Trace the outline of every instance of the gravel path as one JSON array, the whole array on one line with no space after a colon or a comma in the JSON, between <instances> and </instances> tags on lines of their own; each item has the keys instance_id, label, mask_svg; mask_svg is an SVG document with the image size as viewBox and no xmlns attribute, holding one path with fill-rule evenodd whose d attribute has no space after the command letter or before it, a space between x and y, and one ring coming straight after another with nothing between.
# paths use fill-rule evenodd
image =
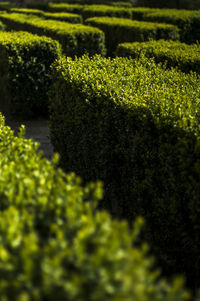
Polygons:
<instances>
[{"instance_id":1,"label":"gravel path","mask_svg":"<svg viewBox=\"0 0 200 301\"><path fill-rule=\"evenodd\" d=\"M26 130L26 134L25 137L29 139L29 138L33 138L36 141L40 143L40 150L43 150L44 154L45 157L50 160L52 156L53 152L53 148L50 141L49 136L48 120L46 119L42 119L42 118L35 120L27 120L29 121L20 120L18 121L8 118L5 117L5 124L9 126L15 131L16 135L21 124L25 125Z\"/></svg>"}]
</instances>

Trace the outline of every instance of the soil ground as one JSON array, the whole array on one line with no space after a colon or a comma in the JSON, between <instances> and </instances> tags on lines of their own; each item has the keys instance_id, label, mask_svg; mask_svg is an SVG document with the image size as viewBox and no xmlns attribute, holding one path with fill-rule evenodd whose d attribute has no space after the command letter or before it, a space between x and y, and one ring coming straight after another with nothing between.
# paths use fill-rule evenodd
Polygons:
<instances>
[{"instance_id":1,"label":"soil ground","mask_svg":"<svg viewBox=\"0 0 200 301\"><path fill-rule=\"evenodd\" d=\"M39 149L43 151L45 157L50 160L53 154L53 148L50 141L49 136L48 120L46 119L41 118L32 120L17 120L17 121L4 115L5 117L5 124L11 127L12 131L13 129L16 135L18 131L18 130L21 125L21 124L25 125L26 131L25 137L28 139L31 138L40 143L40 147Z\"/></svg>"}]
</instances>

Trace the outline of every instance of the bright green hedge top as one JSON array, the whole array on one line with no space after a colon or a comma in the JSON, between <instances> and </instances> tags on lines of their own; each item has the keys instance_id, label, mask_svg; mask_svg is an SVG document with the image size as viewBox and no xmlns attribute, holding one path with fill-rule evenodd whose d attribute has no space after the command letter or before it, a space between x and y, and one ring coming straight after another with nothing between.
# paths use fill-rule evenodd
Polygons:
<instances>
[{"instance_id":1,"label":"bright green hedge top","mask_svg":"<svg viewBox=\"0 0 200 301\"><path fill-rule=\"evenodd\" d=\"M130 56L134 58L139 57L142 53L149 57L154 57L157 62L163 62L167 61L168 66L177 66L183 71L189 72L191 70L198 72L200 72L200 46L196 44L190 45L185 44L178 41L169 41L161 40L155 41L151 41L143 42L125 43L119 44L116 52L118 56Z\"/></svg>"},{"instance_id":2,"label":"bright green hedge top","mask_svg":"<svg viewBox=\"0 0 200 301\"><path fill-rule=\"evenodd\" d=\"M180 279L176 280L172 286L162 279L158 279L158 273L152 270L152 259L147 256L147 249L145 245L135 247L135 243L141 223L140 219L135 222L134 231L129 231L126 222L113 221L107 213L96 211L97 202L102 196L102 189L100 183L90 184L83 187L79 178L72 174L67 175L55 167L56 157L50 162L42 157L41 153L37 152L38 144L31 140L24 139L24 127L20 128L18 137L14 137L10 128L5 126L1 115L0 118L0 163L1 167L0 180L0 280L0 293L2 301L49 301L53 300L84 301L88 300L95 301L179 301L188 300L188 294L183 291Z\"/></svg>"},{"instance_id":3,"label":"bright green hedge top","mask_svg":"<svg viewBox=\"0 0 200 301\"><path fill-rule=\"evenodd\" d=\"M179 10L174 9L158 9L151 12L148 12L144 14L144 20L152 21L156 20L160 22L170 23L179 26L184 24L187 22L191 21L191 20L196 18L200 18L200 11Z\"/></svg>"},{"instance_id":4,"label":"bright green hedge top","mask_svg":"<svg viewBox=\"0 0 200 301\"><path fill-rule=\"evenodd\" d=\"M117 6L99 5L85 5L83 10L82 13L84 18L87 18L97 16L109 16L113 17L132 18L132 15L130 10L126 8L116 7Z\"/></svg>"},{"instance_id":5,"label":"bright green hedge top","mask_svg":"<svg viewBox=\"0 0 200 301\"><path fill-rule=\"evenodd\" d=\"M11 11L17 13L30 14L42 17L47 19L51 19L61 21L65 21L71 23L82 23L82 18L81 16L77 14L67 13L49 13L38 9L14 8L15 9L11 9Z\"/></svg>"},{"instance_id":6,"label":"bright green hedge top","mask_svg":"<svg viewBox=\"0 0 200 301\"><path fill-rule=\"evenodd\" d=\"M141 30L145 30L164 29L174 29L178 30L178 28L174 27L174 25L158 23L148 22L144 22L127 19L122 18L108 17L93 17L95 18L90 18L85 21L88 22L94 22L101 24L105 24L110 26L131 27L137 28Z\"/></svg>"},{"instance_id":7,"label":"bright green hedge top","mask_svg":"<svg viewBox=\"0 0 200 301\"><path fill-rule=\"evenodd\" d=\"M86 56L73 60L69 58L60 60L57 69L62 70L63 74L67 81L78 87L87 95L88 102L92 102L95 99L102 99L102 96L107 101L109 100L115 103L116 106L124 106L131 109L132 106L147 108L158 122L166 122L187 130L191 130L196 133L200 134L200 116L199 111L200 89L200 78L196 73L188 74L183 73L174 69L170 70L164 70L161 65L157 65L151 60L145 58L141 61L135 61L131 59L118 57L112 60L96 56L92 59Z\"/></svg>"},{"instance_id":8,"label":"bright green hedge top","mask_svg":"<svg viewBox=\"0 0 200 301\"><path fill-rule=\"evenodd\" d=\"M38 28L42 28L56 33L65 35L66 34L75 34L80 32L89 33L102 33L99 29L84 25L80 24L75 24L65 23L57 21L51 20L45 20L36 16L29 15L23 14L14 13L10 14L1 14L0 16L2 19L6 18L4 19L12 20L17 22L29 24L34 26Z\"/></svg>"},{"instance_id":9,"label":"bright green hedge top","mask_svg":"<svg viewBox=\"0 0 200 301\"><path fill-rule=\"evenodd\" d=\"M47 8L49 11L56 12L68 12L77 13L81 13L84 7L83 5L77 4L72 4L58 3L60 4L54 3L49 3Z\"/></svg>"}]
</instances>

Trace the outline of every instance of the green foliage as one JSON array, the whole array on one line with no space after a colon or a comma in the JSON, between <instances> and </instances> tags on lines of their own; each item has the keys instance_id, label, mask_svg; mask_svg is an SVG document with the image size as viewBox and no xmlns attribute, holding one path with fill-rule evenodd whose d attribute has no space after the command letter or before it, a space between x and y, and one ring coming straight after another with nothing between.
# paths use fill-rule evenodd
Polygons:
<instances>
[{"instance_id":1,"label":"green foliage","mask_svg":"<svg viewBox=\"0 0 200 301\"><path fill-rule=\"evenodd\" d=\"M5 26L0 20L0 31L5 30Z\"/></svg>"},{"instance_id":2,"label":"green foliage","mask_svg":"<svg viewBox=\"0 0 200 301\"><path fill-rule=\"evenodd\" d=\"M137 42L133 43L127 43L119 44L117 48L116 55L119 56L125 57L139 58L143 54L148 57L154 57L156 62L160 62L165 63L167 67L177 67L184 72L188 72L192 71L200 73L200 46L195 44L189 45L182 43L178 41L170 41L161 40L157 41L149 41L141 43Z\"/></svg>"},{"instance_id":3,"label":"green foliage","mask_svg":"<svg viewBox=\"0 0 200 301\"><path fill-rule=\"evenodd\" d=\"M0 11L3 10L1 11L7 10L7 11L11 9L13 5L12 4L11 2L7 1L4 1L0 2Z\"/></svg>"},{"instance_id":4,"label":"green foliage","mask_svg":"<svg viewBox=\"0 0 200 301\"><path fill-rule=\"evenodd\" d=\"M35 34L48 36L51 38L59 41L63 48L64 53L68 56L80 56L86 53L93 55L97 53L104 54L105 50L104 34L101 30L80 24L71 24L66 22L62 22L51 20L45 20L36 16L30 15L13 13L11 14L7 14L3 13L5 14L0 14L0 19L6 24L9 29L18 30L24 30L29 31Z\"/></svg>"},{"instance_id":5,"label":"green foliage","mask_svg":"<svg viewBox=\"0 0 200 301\"><path fill-rule=\"evenodd\" d=\"M83 5L77 4L72 4L58 3L60 4L54 3L49 3L48 7L48 11L55 12L67 12L81 14L84 7Z\"/></svg>"},{"instance_id":6,"label":"green foliage","mask_svg":"<svg viewBox=\"0 0 200 301\"><path fill-rule=\"evenodd\" d=\"M24 32L0 32L0 50L1 54L0 59L0 104L1 110L5 110L15 116L20 116L26 118L40 115L47 114L48 102L47 93L51 82L50 77L51 70L50 65L61 55L61 48L58 42L46 37L40 37Z\"/></svg>"},{"instance_id":7,"label":"green foliage","mask_svg":"<svg viewBox=\"0 0 200 301\"><path fill-rule=\"evenodd\" d=\"M156 23L135 21L127 19L120 18L102 17L93 17L95 18L90 18L86 20L86 24L97 27L105 32L106 46L109 55L113 55L115 51L118 44L125 42L132 42L136 41L140 42L145 41L151 39L170 39L174 40L179 38L179 31L177 27L173 25L162 24Z\"/></svg>"},{"instance_id":8,"label":"green foliage","mask_svg":"<svg viewBox=\"0 0 200 301\"><path fill-rule=\"evenodd\" d=\"M37 152L38 144L32 140L24 140L24 127L20 128L19 137L14 137L10 128L5 126L1 115L0 128L0 163L1 167L0 184L0 293L1 301L51 301L55 300L82 301L88 300L93 301L181 301L188 300L188 295L182 288L182 281L177 278L171 286L164 280L158 278L158 273L152 269L153 261L147 254L147 245L138 246L137 238L142 222L141 218L136 220L133 231L129 230L126 223L111 220L107 213L96 211L97 202L102 196L102 188L100 183L92 183L82 186L80 179L73 174L65 174L55 166L57 160L56 155L51 163L43 158L41 153Z\"/></svg>"},{"instance_id":9,"label":"green foliage","mask_svg":"<svg viewBox=\"0 0 200 301\"><path fill-rule=\"evenodd\" d=\"M144 20L144 15L155 11L156 10L156 11L158 10L154 9L146 7L136 7L135 9L135 7L131 9L132 15L132 19L135 20L140 20L140 21Z\"/></svg>"},{"instance_id":10,"label":"green foliage","mask_svg":"<svg viewBox=\"0 0 200 301\"><path fill-rule=\"evenodd\" d=\"M153 12L150 12L144 15L144 20L154 22L162 22L166 23L173 24L179 27L181 31L180 33L181 41L183 42L190 43L194 43L198 40L200 40L200 11L175 10L175 9L158 9Z\"/></svg>"},{"instance_id":11,"label":"green foliage","mask_svg":"<svg viewBox=\"0 0 200 301\"><path fill-rule=\"evenodd\" d=\"M15 8L10 10L12 11L10 12L18 13L35 15L36 16L42 17L46 19L50 19L54 20L63 21L71 23L82 23L82 18L80 15L68 13L50 13L42 11L43 10L24 8Z\"/></svg>"},{"instance_id":12,"label":"green foliage","mask_svg":"<svg viewBox=\"0 0 200 301\"><path fill-rule=\"evenodd\" d=\"M60 153L62 167L68 171L74 171L86 180L99 179L105 183L105 201L100 203L114 215L132 221L137 214L145 216L147 221L146 236L167 273L183 273L187 276L188 284L192 286L197 285L200 278L199 252L200 234L200 213L199 206L200 184L200 117L199 110L200 88L200 77L195 73L185 74L174 69L166 70L154 63L152 59L144 59L140 61L124 58L106 59L96 56L92 59L85 57L77 59L62 59L54 64L54 73L50 96L50 135L54 150Z\"/></svg>"},{"instance_id":13,"label":"green foliage","mask_svg":"<svg viewBox=\"0 0 200 301\"><path fill-rule=\"evenodd\" d=\"M85 19L93 17L105 16L112 17L124 18L131 19L132 17L131 10L128 10L130 9L115 6L101 5L85 5L82 11L83 18Z\"/></svg>"}]
</instances>

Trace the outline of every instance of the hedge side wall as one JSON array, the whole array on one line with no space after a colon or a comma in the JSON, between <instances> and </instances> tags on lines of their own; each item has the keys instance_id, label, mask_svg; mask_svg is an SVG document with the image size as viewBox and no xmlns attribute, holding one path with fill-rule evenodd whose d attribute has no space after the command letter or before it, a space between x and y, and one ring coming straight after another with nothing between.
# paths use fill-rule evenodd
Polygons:
<instances>
[{"instance_id":1,"label":"hedge side wall","mask_svg":"<svg viewBox=\"0 0 200 301\"><path fill-rule=\"evenodd\" d=\"M86 24L96 27L102 30L105 34L106 43L106 47L108 52L107 54L112 56L114 53L119 43L128 42L132 42L136 41L141 42L151 39L170 39L174 40L179 39L179 30L177 26L171 25L155 23L135 21L127 19L120 18L102 17L93 17L95 18L90 18L86 20Z\"/></svg>"},{"instance_id":2,"label":"hedge side wall","mask_svg":"<svg viewBox=\"0 0 200 301\"><path fill-rule=\"evenodd\" d=\"M134 230L130 231L126 223L112 220L106 212L96 212L97 201L102 198L102 189L100 183L91 183L83 186L80 179L73 174L66 175L56 167L56 156L51 162L43 158L41 154L37 152L38 145L32 140L24 140L24 130L21 126L18 137L14 137L10 128L5 126L1 115L0 118L0 150L1 166L0 189L0 235L1 239L0 248L0 293L2 300L13 301L36 300L40 301L65 300L72 301L77 300L82 301L89 300L102 301L121 300L125 301L134 299L136 301L144 300L151 301L187 301L187 294L182 288L181 281L177 279L172 286L164 280L158 278L158 273L154 271L152 259L147 254L146 245L138 246L137 237L141 224L141 218L135 222Z\"/></svg>"},{"instance_id":3,"label":"hedge side wall","mask_svg":"<svg viewBox=\"0 0 200 301\"><path fill-rule=\"evenodd\" d=\"M137 214L144 215L147 220L147 236L167 273L184 273L187 277L188 283L192 286L198 285L200 278L199 254L200 230L199 202L200 188L200 146L199 117L200 77L195 73L188 75L174 70L165 70L148 58L141 61L135 61L127 58L105 59L97 56L92 59L85 57L73 60L69 58L58 61L54 66L54 75L50 98L50 135L54 149L60 153L62 166L66 171L74 171L86 180L99 179L105 183L105 202L101 204L111 211L113 215L132 221Z\"/></svg>"},{"instance_id":4,"label":"hedge side wall","mask_svg":"<svg viewBox=\"0 0 200 301\"><path fill-rule=\"evenodd\" d=\"M46 37L39 37L26 32L4 32L0 34L0 48L1 52L0 59L0 108L16 117L19 116L25 118L41 115L46 115L48 111L48 100L47 93L51 84L50 75L51 71L50 66L61 54L61 47L58 42Z\"/></svg>"}]
</instances>

